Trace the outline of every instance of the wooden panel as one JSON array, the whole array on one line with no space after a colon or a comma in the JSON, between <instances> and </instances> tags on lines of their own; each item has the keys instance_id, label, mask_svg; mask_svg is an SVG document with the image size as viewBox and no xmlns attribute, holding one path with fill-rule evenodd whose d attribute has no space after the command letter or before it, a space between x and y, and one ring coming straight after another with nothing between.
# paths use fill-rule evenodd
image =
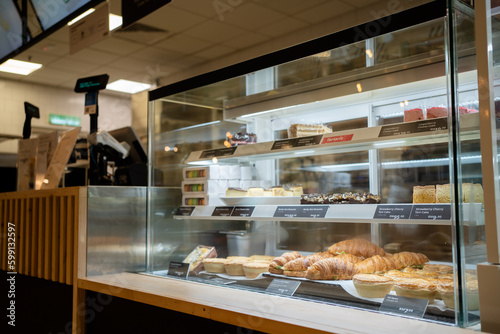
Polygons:
<instances>
[{"instance_id":1,"label":"wooden panel","mask_svg":"<svg viewBox=\"0 0 500 334\"><path fill-rule=\"evenodd\" d=\"M49 190L28 191L8 193L0 193L0 269L8 271L17 271L18 273L46 279L66 284L71 284L75 283L78 255L78 219L86 219L86 205L87 187L72 187ZM14 224L15 230L15 251L16 267L11 270L8 267L8 223Z\"/></svg>"},{"instance_id":2,"label":"wooden panel","mask_svg":"<svg viewBox=\"0 0 500 334\"><path fill-rule=\"evenodd\" d=\"M52 267L51 264L52 230L51 218L52 216L52 206L53 196L47 196L45 204L45 218L44 223L45 227L44 250L44 274L43 278L50 280L51 276L51 271Z\"/></svg>"}]
</instances>

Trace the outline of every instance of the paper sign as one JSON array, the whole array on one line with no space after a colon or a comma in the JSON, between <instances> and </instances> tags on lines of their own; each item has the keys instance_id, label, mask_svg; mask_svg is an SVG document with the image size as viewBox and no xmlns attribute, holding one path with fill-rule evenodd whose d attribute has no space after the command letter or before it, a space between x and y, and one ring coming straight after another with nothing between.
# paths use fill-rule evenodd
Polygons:
<instances>
[{"instance_id":1,"label":"paper sign","mask_svg":"<svg viewBox=\"0 0 500 334\"><path fill-rule=\"evenodd\" d=\"M56 131L48 134L43 134L38 136L38 145L36 158L35 177L35 190L41 189L46 172L53 155L57 146L58 140L58 136Z\"/></svg>"},{"instance_id":2,"label":"paper sign","mask_svg":"<svg viewBox=\"0 0 500 334\"><path fill-rule=\"evenodd\" d=\"M190 264L189 263L177 262L172 261L169 265L168 275L180 277L187 278Z\"/></svg>"},{"instance_id":3,"label":"paper sign","mask_svg":"<svg viewBox=\"0 0 500 334\"><path fill-rule=\"evenodd\" d=\"M300 281L281 279L273 279L273 280L268 287L267 286L266 292L283 295L290 296L292 296L300 285L301 283Z\"/></svg>"},{"instance_id":4,"label":"paper sign","mask_svg":"<svg viewBox=\"0 0 500 334\"><path fill-rule=\"evenodd\" d=\"M27 139L19 140L18 149L18 158L17 181L17 191L33 190L35 185L35 175L36 155L38 142L38 138L34 138L32 139Z\"/></svg>"},{"instance_id":5,"label":"paper sign","mask_svg":"<svg viewBox=\"0 0 500 334\"><path fill-rule=\"evenodd\" d=\"M58 187L61 178L63 174L65 168L76 143L77 137L80 131L80 127L71 130L66 132L62 134L53 156L51 160L44 179L41 189L54 189Z\"/></svg>"},{"instance_id":6,"label":"paper sign","mask_svg":"<svg viewBox=\"0 0 500 334\"><path fill-rule=\"evenodd\" d=\"M108 3L104 3L102 6L69 27L70 39L70 56L77 52L109 37L110 36L109 27L109 9Z\"/></svg>"},{"instance_id":7,"label":"paper sign","mask_svg":"<svg viewBox=\"0 0 500 334\"><path fill-rule=\"evenodd\" d=\"M422 318L425 313L427 306L429 301L427 299L411 298L394 295L386 295L379 309L382 312L384 312L402 315Z\"/></svg>"}]
</instances>

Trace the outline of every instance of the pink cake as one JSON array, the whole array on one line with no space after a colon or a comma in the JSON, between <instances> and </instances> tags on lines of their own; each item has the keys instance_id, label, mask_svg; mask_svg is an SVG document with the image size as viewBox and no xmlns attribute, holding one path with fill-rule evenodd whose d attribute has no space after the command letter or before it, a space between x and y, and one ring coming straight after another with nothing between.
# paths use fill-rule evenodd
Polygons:
<instances>
[{"instance_id":1,"label":"pink cake","mask_svg":"<svg viewBox=\"0 0 500 334\"><path fill-rule=\"evenodd\" d=\"M433 108L428 108L426 111L427 119L437 118L442 117L447 117L448 113L448 112L447 108L439 107L431 107Z\"/></svg>"},{"instance_id":2,"label":"pink cake","mask_svg":"<svg viewBox=\"0 0 500 334\"><path fill-rule=\"evenodd\" d=\"M459 109L459 113L460 115L467 114L469 113L469 109L465 107L460 106Z\"/></svg>"},{"instance_id":3,"label":"pink cake","mask_svg":"<svg viewBox=\"0 0 500 334\"><path fill-rule=\"evenodd\" d=\"M408 122L412 121L423 120L424 118L423 110L419 108L414 108L416 109L406 110L404 112L404 122Z\"/></svg>"}]
</instances>

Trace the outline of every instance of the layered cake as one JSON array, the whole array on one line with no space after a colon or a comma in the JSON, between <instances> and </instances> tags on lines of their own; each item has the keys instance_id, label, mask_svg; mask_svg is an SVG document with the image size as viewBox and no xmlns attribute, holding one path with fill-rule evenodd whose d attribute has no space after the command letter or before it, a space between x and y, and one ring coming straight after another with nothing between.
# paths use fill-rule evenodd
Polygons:
<instances>
[{"instance_id":1,"label":"layered cake","mask_svg":"<svg viewBox=\"0 0 500 334\"><path fill-rule=\"evenodd\" d=\"M413 189L413 203L435 203L436 201L436 187L433 185L430 185L426 186L414 186Z\"/></svg>"},{"instance_id":2,"label":"layered cake","mask_svg":"<svg viewBox=\"0 0 500 334\"><path fill-rule=\"evenodd\" d=\"M429 119L443 117L447 117L448 113L448 109L447 108L439 107L433 107L431 108L427 108L426 113L426 118Z\"/></svg>"},{"instance_id":3,"label":"layered cake","mask_svg":"<svg viewBox=\"0 0 500 334\"><path fill-rule=\"evenodd\" d=\"M483 189L481 185L481 184L462 183L462 190L463 202L466 203L484 203L484 198Z\"/></svg>"},{"instance_id":4,"label":"layered cake","mask_svg":"<svg viewBox=\"0 0 500 334\"><path fill-rule=\"evenodd\" d=\"M332 132L331 128L324 125L306 124L293 124L289 127L288 131L288 135L290 138L308 136L318 135Z\"/></svg>"},{"instance_id":5,"label":"layered cake","mask_svg":"<svg viewBox=\"0 0 500 334\"><path fill-rule=\"evenodd\" d=\"M227 134L227 138L231 146L245 145L249 144L253 144L257 142L256 135L257 134L251 133L244 133L240 132L233 135L229 133Z\"/></svg>"},{"instance_id":6,"label":"layered cake","mask_svg":"<svg viewBox=\"0 0 500 334\"><path fill-rule=\"evenodd\" d=\"M451 191L450 184L445 184L443 185L436 185L436 191L435 202L438 203L450 203L451 201Z\"/></svg>"},{"instance_id":7,"label":"layered cake","mask_svg":"<svg viewBox=\"0 0 500 334\"><path fill-rule=\"evenodd\" d=\"M332 194L303 194L301 197L301 204L376 204L381 202L380 196L369 193L365 193L364 194L347 192L342 194L338 193Z\"/></svg>"},{"instance_id":8,"label":"layered cake","mask_svg":"<svg viewBox=\"0 0 500 334\"><path fill-rule=\"evenodd\" d=\"M226 197L244 197L248 195L248 191L244 189L240 188L228 188L226 191Z\"/></svg>"},{"instance_id":9,"label":"layered cake","mask_svg":"<svg viewBox=\"0 0 500 334\"><path fill-rule=\"evenodd\" d=\"M421 120L425 119L423 110L419 108L414 108L416 109L405 110L404 113L404 122L407 122Z\"/></svg>"}]
</instances>

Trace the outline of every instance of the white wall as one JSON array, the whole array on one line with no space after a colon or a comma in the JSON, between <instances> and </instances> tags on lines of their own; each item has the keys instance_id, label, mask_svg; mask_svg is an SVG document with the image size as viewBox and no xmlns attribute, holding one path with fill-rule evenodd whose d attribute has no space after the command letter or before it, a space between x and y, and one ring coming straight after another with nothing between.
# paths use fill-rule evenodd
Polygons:
<instances>
[{"instance_id":1,"label":"white wall","mask_svg":"<svg viewBox=\"0 0 500 334\"><path fill-rule=\"evenodd\" d=\"M23 126L25 118L24 103L26 101L40 108L40 119L33 118L31 123L33 128L32 137L36 136L36 127L52 127L48 122L49 114L57 114L81 117L81 128L82 133L88 133L90 128L90 119L88 115L84 115L84 93L76 93L69 89L65 89L0 79L0 134L22 136ZM106 131L132 125L132 108L130 95L122 94L111 94L100 91L98 103L99 107L98 128ZM0 154L11 153L17 153L17 140L0 142ZM53 127L57 129L62 127Z\"/></svg>"}]
</instances>

